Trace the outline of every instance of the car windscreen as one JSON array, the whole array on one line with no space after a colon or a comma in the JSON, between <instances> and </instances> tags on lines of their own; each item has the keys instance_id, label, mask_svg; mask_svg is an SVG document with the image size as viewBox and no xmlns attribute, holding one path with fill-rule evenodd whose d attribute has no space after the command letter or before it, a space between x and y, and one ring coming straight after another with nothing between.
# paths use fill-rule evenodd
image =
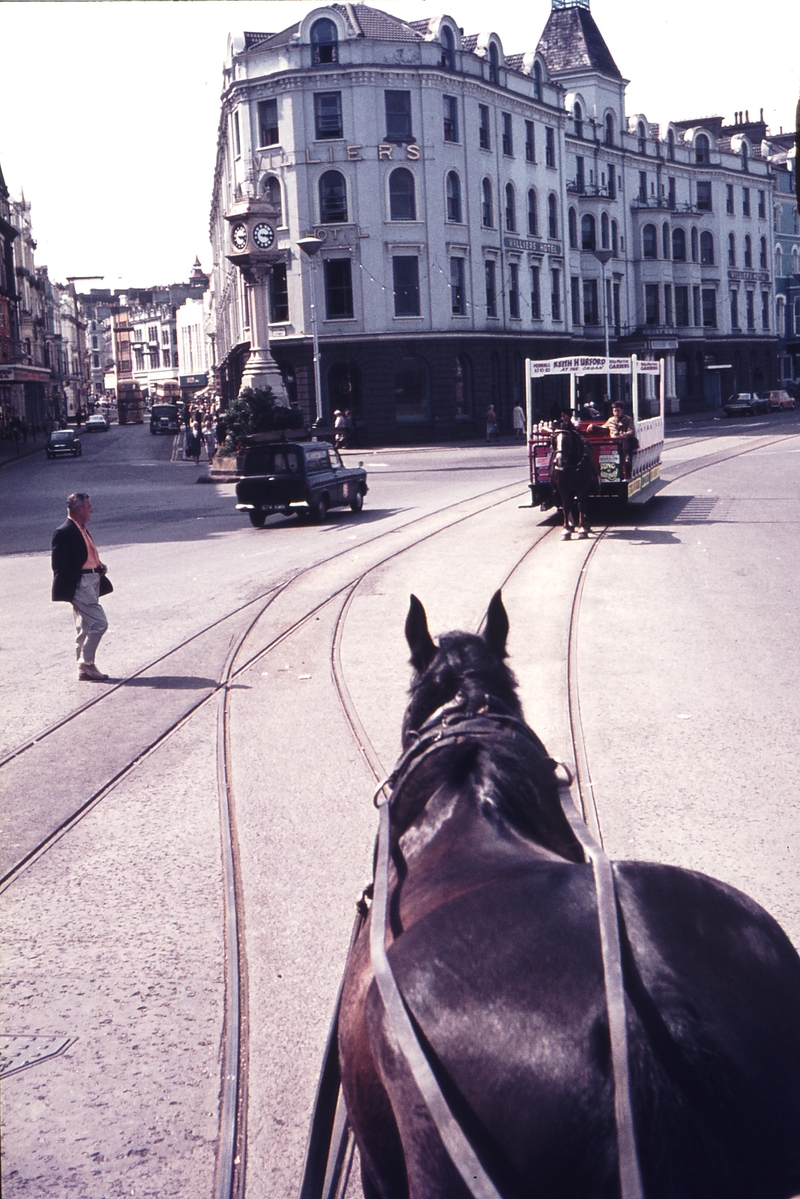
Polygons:
<instances>
[{"instance_id":1,"label":"car windscreen","mask_svg":"<svg viewBox=\"0 0 800 1199\"><path fill-rule=\"evenodd\" d=\"M73 440L74 436L73 431L57 431L52 433L51 434L51 442L68 442Z\"/></svg>"},{"instance_id":2,"label":"car windscreen","mask_svg":"<svg viewBox=\"0 0 800 1199\"><path fill-rule=\"evenodd\" d=\"M330 461L328 449L317 448L319 449L308 449L306 452L306 466L309 473L317 472L330 469Z\"/></svg>"}]
</instances>

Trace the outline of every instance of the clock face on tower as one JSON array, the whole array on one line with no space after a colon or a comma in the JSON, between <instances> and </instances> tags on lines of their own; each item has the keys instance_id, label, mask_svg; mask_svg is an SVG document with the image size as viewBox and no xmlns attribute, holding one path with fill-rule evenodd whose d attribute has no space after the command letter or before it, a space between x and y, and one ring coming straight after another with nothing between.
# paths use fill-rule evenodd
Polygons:
<instances>
[{"instance_id":1,"label":"clock face on tower","mask_svg":"<svg viewBox=\"0 0 800 1199\"><path fill-rule=\"evenodd\" d=\"M272 244L274 240L274 232L272 226L264 221L256 224L253 230L253 238L257 246L261 249L268 249Z\"/></svg>"},{"instance_id":2,"label":"clock face on tower","mask_svg":"<svg viewBox=\"0 0 800 1199\"><path fill-rule=\"evenodd\" d=\"M240 223L235 226L232 231L231 238L234 247L238 250L242 250L246 247L248 239L248 234L246 225Z\"/></svg>"}]
</instances>

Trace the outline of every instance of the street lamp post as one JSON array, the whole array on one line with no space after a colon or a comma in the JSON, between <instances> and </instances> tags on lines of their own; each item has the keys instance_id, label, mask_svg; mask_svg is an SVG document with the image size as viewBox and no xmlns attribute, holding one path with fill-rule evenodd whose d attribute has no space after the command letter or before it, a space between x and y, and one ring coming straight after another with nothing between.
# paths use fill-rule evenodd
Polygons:
<instances>
[{"instance_id":1,"label":"street lamp post","mask_svg":"<svg viewBox=\"0 0 800 1199\"><path fill-rule=\"evenodd\" d=\"M323 244L323 240L313 235L309 235L299 240L296 244L308 258L310 263L311 287L311 313L315 391L316 415L317 424L322 422L322 404L321 381L316 299L316 274L315 259Z\"/></svg>"},{"instance_id":2,"label":"street lamp post","mask_svg":"<svg viewBox=\"0 0 800 1199\"><path fill-rule=\"evenodd\" d=\"M604 339L605 357L607 361L609 357L609 328L607 294L606 286L605 269L606 265L612 256L612 251L609 249L602 249L593 251L595 257L601 263L604 323ZM611 376L609 372L606 377L607 387L607 399L611 402Z\"/></svg>"}]
</instances>

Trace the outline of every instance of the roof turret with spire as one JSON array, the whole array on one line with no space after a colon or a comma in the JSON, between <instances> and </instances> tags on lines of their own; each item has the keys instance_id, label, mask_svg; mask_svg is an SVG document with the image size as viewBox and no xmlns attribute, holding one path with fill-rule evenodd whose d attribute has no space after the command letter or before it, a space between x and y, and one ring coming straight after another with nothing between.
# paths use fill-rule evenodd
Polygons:
<instances>
[{"instance_id":1,"label":"roof turret with spire","mask_svg":"<svg viewBox=\"0 0 800 1199\"><path fill-rule=\"evenodd\" d=\"M566 72L593 70L615 79L623 78L590 12L590 0L551 0L551 12L537 48L544 58L552 78Z\"/></svg>"}]
</instances>

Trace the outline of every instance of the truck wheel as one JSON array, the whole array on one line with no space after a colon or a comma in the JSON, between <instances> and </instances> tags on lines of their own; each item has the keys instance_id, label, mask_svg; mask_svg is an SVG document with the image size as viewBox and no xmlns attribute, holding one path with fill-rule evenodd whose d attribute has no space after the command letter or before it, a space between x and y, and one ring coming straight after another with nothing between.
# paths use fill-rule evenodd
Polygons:
<instances>
[{"instance_id":1,"label":"truck wheel","mask_svg":"<svg viewBox=\"0 0 800 1199\"><path fill-rule=\"evenodd\" d=\"M266 512L259 509L254 509L247 512L252 525L257 528L264 528L266 517Z\"/></svg>"},{"instance_id":2,"label":"truck wheel","mask_svg":"<svg viewBox=\"0 0 800 1199\"><path fill-rule=\"evenodd\" d=\"M325 496L321 495L316 502L313 509L313 518L316 523L322 523L326 520L328 512L328 502Z\"/></svg>"},{"instance_id":3,"label":"truck wheel","mask_svg":"<svg viewBox=\"0 0 800 1199\"><path fill-rule=\"evenodd\" d=\"M363 507L363 495L360 490L356 490L350 502L350 507L353 512L357 513L361 511Z\"/></svg>"}]
</instances>

